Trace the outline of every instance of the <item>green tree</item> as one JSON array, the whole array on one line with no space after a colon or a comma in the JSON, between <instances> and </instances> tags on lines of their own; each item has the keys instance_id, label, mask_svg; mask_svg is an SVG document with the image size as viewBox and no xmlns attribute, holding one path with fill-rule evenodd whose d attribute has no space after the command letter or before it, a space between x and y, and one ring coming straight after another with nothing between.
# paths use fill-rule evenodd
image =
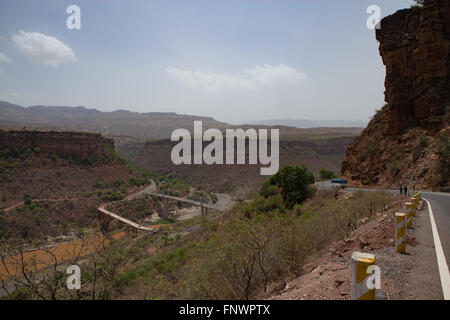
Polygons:
<instances>
[{"instance_id":1,"label":"green tree","mask_svg":"<svg viewBox=\"0 0 450 320\"><path fill-rule=\"evenodd\" d=\"M270 180L267 180L262 186L260 189L259 194L264 197L266 198L276 195L279 191L277 186L272 184Z\"/></svg>"},{"instance_id":2,"label":"green tree","mask_svg":"<svg viewBox=\"0 0 450 320\"><path fill-rule=\"evenodd\" d=\"M328 180L333 179L337 177L337 174L334 172L330 170L325 169L321 169L319 172L320 178L322 180Z\"/></svg>"},{"instance_id":3,"label":"green tree","mask_svg":"<svg viewBox=\"0 0 450 320\"><path fill-rule=\"evenodd\" d=\"M24 204L27 205L31 205L32 201L31 197L27 194L25 194L24 197Z\"/></svg>"},{"instance_id":4,"label":"green tree","mask_svg":"<svg viewBox=\"0 0 450 320\"><path fill-rule=\"evenodd\" d=\"M310 185L315 182L314 175L308 170L306 166L303 165L299 166L286 166L282 168L268 180L270 185L275 185L280 188L284 204L287 209L292 209L295 204L299 204L306 200L312 193Z\"/></svg>"}]
</instances>

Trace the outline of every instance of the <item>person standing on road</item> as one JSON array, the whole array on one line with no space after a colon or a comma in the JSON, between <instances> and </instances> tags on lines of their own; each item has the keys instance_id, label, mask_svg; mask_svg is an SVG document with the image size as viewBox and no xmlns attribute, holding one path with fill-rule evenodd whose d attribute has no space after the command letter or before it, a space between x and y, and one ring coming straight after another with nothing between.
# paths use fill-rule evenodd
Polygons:
<instances>
[{"instance_id":1,"label":"person standing on road","mask_svg":"<svg viewBox=\"0 0 450 320\"><path fill-rule=\"evenodd\" d=\"M408 195L408 190L406 186L405 186L404 190L404 194L407 195Z\"/></svg>"},{"instance_id":2,"label":"person standing on road","mask_svg":"<svg viewBox=\"0 0 450 320\"><path fill-rule=\"evenodd\" d=\"M403 193L403 186L400 186L400 195L404 194Z\"/></svg>"}]
</instances>

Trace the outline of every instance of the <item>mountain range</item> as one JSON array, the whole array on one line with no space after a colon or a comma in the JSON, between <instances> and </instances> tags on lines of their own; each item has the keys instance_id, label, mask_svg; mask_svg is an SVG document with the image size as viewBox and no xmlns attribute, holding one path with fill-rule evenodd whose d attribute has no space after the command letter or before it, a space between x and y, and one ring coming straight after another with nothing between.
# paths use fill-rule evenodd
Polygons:
<instances>
[{"instance_id":1,"label":"mountain range","mask_svg":"<svg viewBox=\"0 0 450 320\"><path fill-rule=\"evenodd\" d=\"M320 127L325 128L325 127L346 128L352 127L359 128L363 128L367 126L367 122L360 120L318 120L296 119L271 119L269 120L251 121L247 124L265 125L276 126L286 126L300 128L316 128Z\"/></svg>"}]
</instances>

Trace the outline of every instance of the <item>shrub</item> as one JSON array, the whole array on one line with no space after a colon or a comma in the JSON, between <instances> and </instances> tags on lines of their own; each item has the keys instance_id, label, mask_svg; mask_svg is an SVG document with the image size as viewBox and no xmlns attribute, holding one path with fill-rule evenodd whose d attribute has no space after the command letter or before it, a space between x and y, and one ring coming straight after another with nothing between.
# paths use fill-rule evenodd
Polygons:
<instances>
[{"instance_id":1,"label":"shrub","mask_svg":"<svg viewBox=\"0 0 450 320\"><path fill-rule=\"evenodd\" d=\"M99 182L97 182L93 184L93 188L99 189L103 187L101 183Z\"/></svg>"},{"instance_id":2,"label":"shrub","mask_svg":"<svg viewBox=\"0 0 450 320\"><path fill-rule=\"evenodd\" d=\"M24 204L29 206L30 204L31 206L32 201L31 197L27 194L25 194L24 197Z\"/></svg>"},{"instance_id":3,"label":"shrub","mask_svg":"<svg viewBox=\"0 0 450 320\"><path fill-rule=\"evenodd\" d=\"M266 198L276 195L279 191L277 186L271 184L270 180L267 180L262 186L259 192L260 195Z\"/></svg>"},{"instance_id":4,"label":"shrub","mask_svg":"<svg viewBox=\"0 0 450 320\"><path fill-rule=\"evenodd\" d=\"M17 288L17 289L13 291L10 295L5 296L0 299L4 300L27 300L31 299L32 294L30 293L32 292L25 288Z\"/></svg>"},{"instance_id":5,"label":"shrub","mask_svg":"<svg viewBox=\"0 0 450 320\"><path fill-rule=\"evenodd\" d=\"M100 191L99 191L98 195L101 196L104 201L118 201L123 199L123 195L121 193L117 192L113 192L109 191L105 193Z\"/></svg>"},{"instance_id":6,"label":"shrub","mask_svg":"<svg viewBox=\"0 0 450 320\"><path fill-rule=\"evenodd\" d=\"M132 186L140 186L146 184L147 179L143 178L141 178L133 177L129 179L129 185Z\"/></svg>"},{"instance_id":7,"label":"shrub","mask_svg":"<svg viewBox=\"0 0 450 320\"><path fill-rule=\"evenodd\" d=\"M117 179L115 180L114 180L112 185L114 186L112 187L120 187L120 186L125 184L125 181L121 179Z\"/></svg>"},{"instance_id":8,"label":"shrub","mask_svg":"<svg viewBox=\"0 0 450 320\"><path fill-rule=\"evenodd\" d=\"M334 172L330 170L325 169L321 169L319 172L320 178L322 180L330 180L338 177L337 173Z\"/></svg>"},{"instance_id":9,"label":"shrub","mask_svg":"<svg viewBox=\"0 0 450 320\"><path fill-rule=\"evenodd\" d=\"M307 199L311 194L312 190L309 186L315 182L314 175L303 165L294 167L288 165L282 168L273 176L269 180L269 184L278 186L281 190L281 194L283 198L284 205L290 210L297 203L301 203Z\"/></svg>"},{"instance_id":10,"label":"shrub","mask_svg":"<svg viewBox=\"0 0 450 320\"><path fill-rule=\"evenodd\" d=\"M34 211L35 209L40 208L39 203L35 202L31 202L29 205L29 208Z\"/></svg>"},{"instance_id":11,"label":"shrub","mask_svg":"<svg viewBox=\"0 0 450 320\"><path fill-rule=\"evenodd\" d=\"M58 159L58 156L54 153L52 153L50 157L51 161L55 163Z\"/></svg>"},{"instance_id":12,"label":"shrub","mask_svg":"<svg viewBox=\"0 0 450 320\"><path fill-rule=\"evenodd\" d=\"M216 194L215 193L211 193L210 196L210 198L213 204L216 204L218 200L218 198Z\"/></svg>"}]
</instances>

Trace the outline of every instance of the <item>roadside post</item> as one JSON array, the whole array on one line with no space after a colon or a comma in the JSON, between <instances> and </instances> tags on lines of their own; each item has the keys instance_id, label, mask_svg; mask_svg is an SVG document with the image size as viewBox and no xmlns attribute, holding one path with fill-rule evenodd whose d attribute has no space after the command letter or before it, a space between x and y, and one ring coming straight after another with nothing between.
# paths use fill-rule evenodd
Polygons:
<instances>
[{"instance_id":1,"label":"roadside post","mask_svg":"<svg viewBox=\"0 0 450 320\"><path fill-rule=\"evenodd\" d=\"M368 268L375 265L375 255L367 253L355 252L351 255L351 300L375 300L376 292L376 288L368 288L368 282L370 275L368 272Z\"/></svg>"},{"instance_id":2,"label":"roadside post","mask_svg":"<svg viewBox=\"0 0 450 320\"><path fill-rule=\"evenodd\" d=\"M415 216L415 207L413 203L409 202L407 203L406 204L406 215L407 223L406 227L408 228L412 228L412 218L414 214Z\"/></svg>"},{"instance_id":3,"label":"roadside post","mask_svg":"<svg viewBox=\"0 0 450 320\"><path fill-rule=\"evenodd\" d=\"M421 201L421 194L422 193L418 192L414 195L417 197L418 201Z\"/></svg>"},{"instance_id":4,"label":"roadside post","mask_svg":"<svg viewBox=\"0 0 450 320\"><path fill-rule=\"evenodd\" d=\"M405 213L396 213L395 216L396 217L395 238L396 251L400 253L406 253L405 231Z\"/></svg>"}]
</instances>

